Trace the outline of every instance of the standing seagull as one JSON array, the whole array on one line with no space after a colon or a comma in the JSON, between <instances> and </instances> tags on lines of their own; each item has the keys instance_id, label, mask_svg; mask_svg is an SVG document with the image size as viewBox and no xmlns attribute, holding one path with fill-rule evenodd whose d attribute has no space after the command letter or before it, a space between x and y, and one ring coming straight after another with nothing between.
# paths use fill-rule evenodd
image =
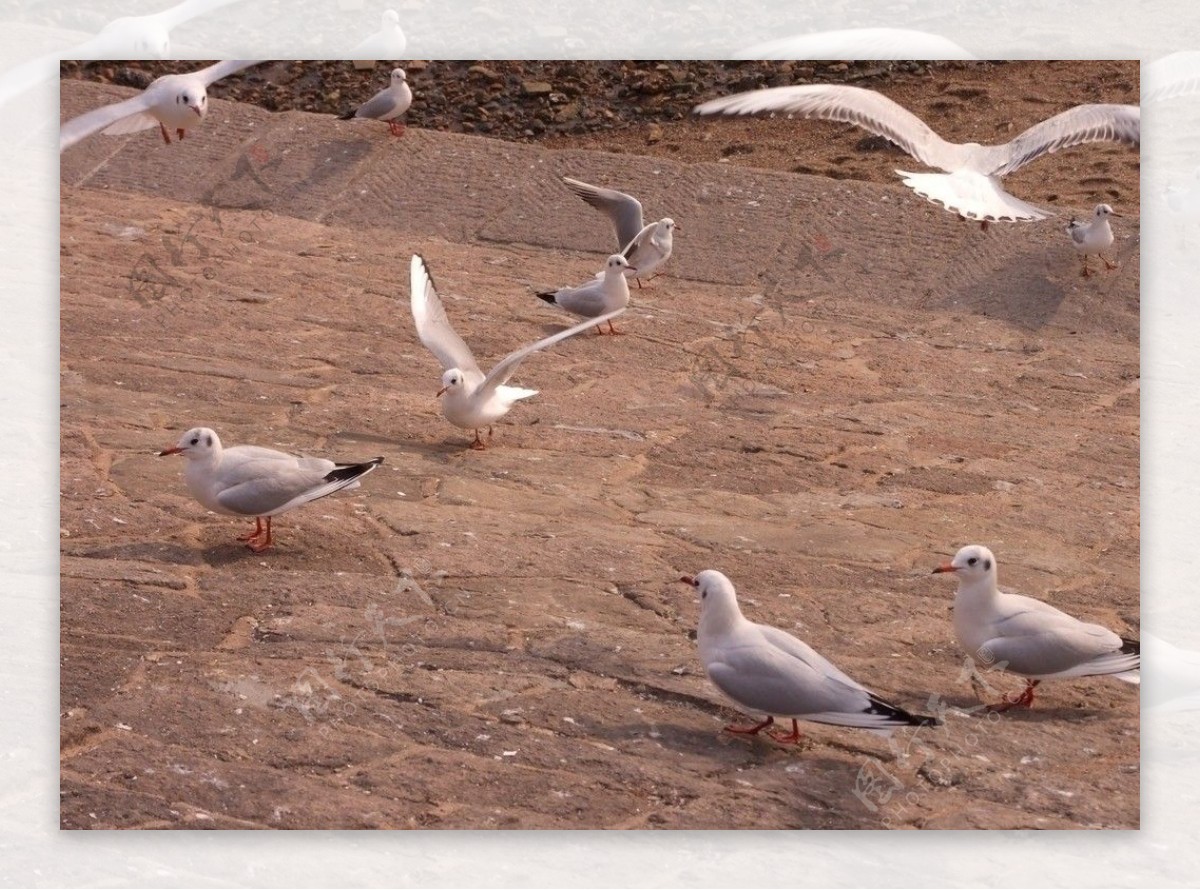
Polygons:
<instances>
[{"instance_id":1,"label":"standing seagull","mask_svg":"<svg viewBox=\"0 0 1200 890\"><path fill-rule=\"evenodd\" d=\"M997 586L997 564L991 551L984 546L970 545L960 549L951 562L935 568L933 573L955 573L960 581L954 602L953 621L957 640L975 664L1002 669L1026 677L1026 687L1017 699L1008 699L988 709L1003 711L1014 706L1031 707L1036 686L1044 679L1107 675L1135 684L1140 683L1140 642L1126 639L1101 626L1083 622L1043 602L1023 595L1002 593Z\"/></svg>"},{"instance_id":2,"label":"standing seagull","mask_svg":"<svg viewBox=\"0 0 1200 890\"><path fill-rule=\"evenodd\" d=\"M792 733L784 737L768 733L776 742L797 743L801 740L797 720L889 732L898 726L939 725L937 718L913 715L877 697L799 639L779 629L746 620L739 608L734 587L728 578L716 570L705 570L693 577L684 575L680 580L700 590L701 610L698 631L699 654L709 679L740 707L767 715L763 721L751 727L727 726L726 731L754 735L773 724L775 715L792 719Z\"/></svg>"},{"instance_id":3,"label":"standing seagull","mask_svg":"<svg viewBox=\"0 0 1200 890\"><path fill-rule=\"evenodd\" d=\"M271 521L272 517L340 490L359 487L359 480L383 462L382 456L360 464L336 464L328 459L299 457L272 449L253 446L223 447L217 434L210 428L194 428L184 433L175 446L162 450L159 455L183 454L186 459L185 478L190 492L205 508L223 513L256 518L256 530L238 538L255 552L262 552L272 545Z\"/></svg>"},{"instance_id":4,"label":"standing seagull","mask_svg":"<svg viewBox=\"0 0 1200 890\"><path fill-rule=\"evenodd\" d=\"M380 29L366 38L350 50L349 58L355 61L355 68L362 67L370 68L374 66L374 60L383 59L405 59L406 37L400 25L400 16L395 10L389 9L382 12Z\"/></svg>"},{"instance_id":5,"label":"standing seagull","mask_svg":"<svg viewBox=\"0 0 1200 890\"><path fill-rule=\"evenodd\" d=\"M199 125L207 113L207 87L219 80L261 62L242 60L220 62L191 73L166 75L157 78L141 93L126 100L85 113L63 124L60 131L60 152L98 131L108 135L125 135L158 125L166 145L171 143L169 130L176 130L178 139L182 140L188 128Z\"/></svg>"},{"instance_id":6,"label":"standing seagull","mask_svg":"<svg viewBox=\"0 0 1200 890\"><path fill-rule=\"evenodd\" d=\"M444 396L442 408L445 418L456 426L474 430L475 438L470 447L477 449L487 448L479 434L479 429L487 425L489 440L492 434L491 424L507 413L517 401L536 395L538 391L504 385L527 356L588 329L593 322L576 325L507 355L485 377L470 350L451 325L422 258L414 254L411 263L411 307L419 338L434 354L445 369L437 396ZM623 307L596 320L609 320L624 311Z\"/></svg>"},{"instance_id":7,"label":"standing seagull","mask_svg":"<svg viewBox=\"0 0 1200 890\"><path fill-rule=\"evenodd\" d=\"M1114 236L1107 218L1118 215L1109 204L1097 204L1091 223L1082 223L1072 218L1066 229L1072 240L1073 247L1084 256L1081 277L1087 277L1091 274L1088 265L1088 257L1093 254L1097 255L1109 270L1116 268L1118 264L1114 261L1110 262L1102 253L1114 243Z\"/></svg>"},{"instance_id":8,"label":"standing seagull","mask_svg":"<svg viewBox=\"0 0 1200 890\"><path fill-rule=\"evenodd\" d=\"M599 276L576 287L565 288L555 291L538 291L537 296L549 304L556 305L577 316L595 320L598 335L604 333L599 323L608 318L609 333L618 334L610 320L629 304L629 291L625 275L628 270L638 271L620 254L614 254L607 259L605 268Z\"/></svg>"},{"instance_id":9,"label":"standing seagull","mask_svg":"<svg viewBox=\"0 0 1200 890\"><path fill-rule=\"evenodd\" d=\"M670 257L673 247L673 230L682 230L672 218L665 218L653 223L643 225L643 211L640 202L632 196L615 190L597 187L563 176L564 181L572 191L590 205L606 214L610 219L616 233L618 250L629 261L630 269L625 274L635 276L640 289L642 277L653 278L652 273Z\"/></svg>"},{"instance_id":10,"label":"standing seagull","mask_svg":"<svg viewBox=\"0 0 1200 890\"><path fill-rule=\"evenodd\" d=\"M391 73L389 86L379 92L357 109L341 115L338 119L347 120L355 118L373 119L387 122L393 136L403 136L405 129L405 123L396 120L408 110L413 98L411 90L407 83L405 70L396 67Z\"/></svg>"},{"instance_id":11,"label":"standing seagull","mask_svg":"<svg viewBox=\"0 0 1200 890\"><path fill-rule=\"evenodd\" d=\"M742 93L705 102L694 109L697 114L744 114L765 111L790 112L804 117L852 123L876 135L883 136L926 165L947 171L943 173L912 173L896 170L916 193L964 217L982 221L985 229L989 220L1039 220L1054 214L1050 211L1032 206L1004 191L1000 178L1045 154L1092 141L1111 141L1140 146L1140 108L1134 105L1094 104L1077 106L1034 125L1006 144L950 143L940 137L919 118L886 96L871 90L841 85L809 85L772 88Z\"/></svg>"}]
</instances>

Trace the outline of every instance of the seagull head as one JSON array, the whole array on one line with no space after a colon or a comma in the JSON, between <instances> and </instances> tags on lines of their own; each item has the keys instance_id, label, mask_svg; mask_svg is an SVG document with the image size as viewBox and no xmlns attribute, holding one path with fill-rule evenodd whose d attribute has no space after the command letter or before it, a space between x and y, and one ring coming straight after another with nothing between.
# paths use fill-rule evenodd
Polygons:
<instances>
[{"instance_id":1,"label":"seagull head","mask_svg":"<svg viewBox=\"0 0 1200 890\"><path fill-rule=\"evenodd\" d=\"M995 558L989 549L980 545L969 545L959 550L950 562L933 569L933 573L954 573L958 575L961 584L969 584L991 576L994 580L996 569Z\"/></svg>"},{"instance_id":2,"label":"seagull head","mask_svg":"<svg viewBox=\"0 0 1200 890\"><path fill-rule=\"evenodd\" d=\"M204 118L207 112L207 95L205 89L189 86L181 90L176 98L176 103L190 108L200 119Z\"/></svg>"},{"instance_id":3,"label":"seagull head","mask_svg":"<svg viewBox=\"0 0 1200 890\"><path fill-rule=\"evenodd\" d=\"M636 267L631 266L626 258L620 254L613 254L607 259L605 271L606 275L623 275L626 270L636 271Z\"/></svg>"},{"instance_id":4,"label":"seagull head","mask_svg":"<svg viewBox=\"0 0 1200 890\"><path fill-rule=\"evenodd\" d=\"M699 592L702 602L702 612L706 607L715 602L736 602L735 588L730 580L721 572L714 570L704 570L694 576L683 575L679 580L696 588Z\"/></svg>"},{"instance_id":5,"label":"seagull head","mask_svg":"<svg viewBox=\"0 0 1200 890\"><path fill-rule=\"evenodd\" d=\"M465 382L465 378L461 370L454 368L446 371L441 378L442 387L437 393L438 398L448 391L462 387Z\"/></svg>"},{"instance_id":6,"label":"seagull head","mask_svg":"<svg viewBox=\"0 0 1200 890\"><path fill-rule=\"evenodd\" d=\"M390 79L391 86L396 86L406 82L406 72L400 68L396 68L391 72Z\"/></svg>"},{"instance_id":7,"label":"seagull head","mask_svg":"<svg viewBox=\"0 0 1200 890\"><path fill-rule=\"evenodd\" d=\"M209 428L193 428L182 435L175 446L160 451L158 455L182 454L189 459L202 459L221 450L221 444L216 432Z\"/></svg>"},{"instance_id":8,"label":"seagull head","mask_svg":"<svg viewBox=\"0 0 1200 890\"><path fill-rule=\"evenodd\" d=\"M107 58L166 59L171 57L169 30L158 19L157 15L119 17L103 27L97 37L103 39Z\"/></svg>"},{"instance_id":9,"label":"seagull head","mask_svg":"<svg viewBox=\"0 0 1200 890\"><path fill-rule=\"evenodd\" d=\"M1096 205L1094 214L1097 219L1104 219L1110 216L1119 216L1110 205L1103 203Z\"/></svg>"},{"instance_id":10,"label":"seagull head","mask_svg":"<svg viewBox=\"0 0 1200 890\"><path fill-rule=\"evenodd\" d=\"M681 227L671 218L664 218L658 222L659 229L669 232L675 230L682 231Z\"/></svg>"}]
</instances>

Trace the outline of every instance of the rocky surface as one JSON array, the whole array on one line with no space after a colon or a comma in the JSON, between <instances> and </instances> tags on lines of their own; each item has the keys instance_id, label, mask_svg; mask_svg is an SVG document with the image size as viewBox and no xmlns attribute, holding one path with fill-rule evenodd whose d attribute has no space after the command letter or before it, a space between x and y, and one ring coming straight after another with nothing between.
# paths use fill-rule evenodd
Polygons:
<instances>
[{"instance_id":1,"label":"rocky surface","mask_svg":"<svg viewBox=\"0 0 1200 890\"><path fill-rule=\"evenodd\" d=\"M1138 634L1138 185L1136 151L1093 145L1040 160L1012 190L1075 213L1104 198L1120 204L1116 271L1084 280L1058 221L978 229L914 196L895 181L893 152L847 127L771 121L636 120L589 132L504 140L412 126L400 140L378 125L217 99L206 125L170 147L150 133L91 139L62 155L62 823L65 828L566 827L1136 827L1138 823L1138 692L1111 679L1046 683L1032 712L985 717L967 680L949 621L953 582L927 573L963 542L987 543L998 553L1002 583L1133 636ZM409 256L426 256L455 325L485 364L563 324L531 289L590 276L611 246L604 223L557 182L561 174L623 186L684 225L666 275L635 294L622 337L579 337L527 362L518 381L541 391L497 426L493 449L474 453L437 412L437 364L414 335L407 309ZM889 700L945 714L945 727L892 738L817 726L799 749L721 734L725 722L742 720L705 681L694 650L698 603L677 577L710 566L733 577L748 616L793 631ZM255 556L232 540L250 524L204 513L183 488L178 464L151 456L196 422L215 426L227 440L347 458L386 457L361 488L281 517L276 550ZM945 116L948 134L1024 126L1068 105L1089 76L1098 94L1136 76L1136 64L1036 64L907 71L890 83L919 114ZM66 116L126 94L109 84L63 83ZM558 84L550 70L528 62L518 76ZM1018 678L990 677L996 694L1020 687Z\"/></svg>"}]
</instances>

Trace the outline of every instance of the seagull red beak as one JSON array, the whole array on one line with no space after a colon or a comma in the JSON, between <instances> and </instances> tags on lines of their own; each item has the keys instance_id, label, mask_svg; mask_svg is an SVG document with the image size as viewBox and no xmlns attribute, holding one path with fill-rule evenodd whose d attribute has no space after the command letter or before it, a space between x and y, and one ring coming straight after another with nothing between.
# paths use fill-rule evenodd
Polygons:
<instances>
[{"instance_id":1,"label":"seagull red beak","mask_svg":"<svg viewBox=\"0 0 1200 890\"><path fill-rule=\"evenodd\" d=\"M449 385L443 387L436 393L436 397L442 396L450 387Z\"/></svg>"},{"instance_id":2,"label":"seagull red beak","mask_svg":"<svg viewBox=\"0 0 1200 890\"><path fill-rule=\"evenodd\" d=\"M948 563L939 566L933 569L931 573L949 573L956 572L958 568Z\"/></svg>"},{"instance_id":3,"label":"seagull red beak","mask_svg":"<svg viewBox=\"0 0 1200 890\"><path fill-rule=\"evenodd\" d=\"M164 456L173 454L182 453L184 449L178 446L174 446L163 450L159 452L157 456Z\"/></svg>"},{"instance_id":4,"label":"seagull red beak","mask_svg":"<svg viewBox=\"0 0 1200 890\"><path fill-rule=\"evenodd\" d=\"M193 106L188 106L196 113L198 117L203 117L202 111L199 107Z\"/></svg>"},{"instance_id":5,"label":"seagull red beak","mask_svg":"<svg viewBox=\"0 0 1200 890\"><path fill-rule=\"evenodd\" d=\"M679 581L688 584L695 587L697 583L692 576L684 575L679 578Z\"/></svg>"}]
</instances>

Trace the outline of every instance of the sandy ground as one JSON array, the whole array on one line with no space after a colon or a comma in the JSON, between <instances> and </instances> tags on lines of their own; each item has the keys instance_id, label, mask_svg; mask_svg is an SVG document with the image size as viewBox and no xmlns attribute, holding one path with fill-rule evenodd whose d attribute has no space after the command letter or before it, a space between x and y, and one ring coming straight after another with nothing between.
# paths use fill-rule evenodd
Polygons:
<instances>
[{"instance_id":1,"label":"sandy ground","mask_svg":"<svg viewBox=\"0 0 1200 890\"><path fill-rule=\"evenodd\" d=\"M777 121L689 121L593 143L527 145L413 128L399 141L377 126L215 100L206 126L169 148L153 133L89 140L62 156L62 826L66 828L794 828L1137 827L1139 790L1138 690L1108 679L1048 683L1032 712L982 716L949 623L954 582L928 572L963 543L988 543L999 559L1002 583L1133 636L1138 632L1138 187L1136 151L1091 145L1042 159L1009 183L1023 199L1053 202L1062 218L981 231L911 194L890 174L896 158L849 128ZM620 337L579 337L526 362L517 382L542 391L499 423L489 451L465 450L468 435L442 420L434 394L441 369L415 336L408 307L408 258L426 257L455 325L484 365L564 324L530 289L583 280L610 249L604 222L558 183L560 174L622 186L683 225L667 274L636 294ZM721 733L738 715L705 679L695 651L695 593L674 578L713 567L734 579L747 617L791 630L884 697L915 710L938 709L946 725L891 737L813 725L799 749ZM178 460L152 456L195 424L213 425L227 444L251 443L345 459L387 459L361 486L280 518L274 550L255 555L234 541L251 523L206 513L186 493ZM1033 75L1039 102L1004 80L909 90L903 101L930 116L982 98L977 118L954 123L988 140L1009 111L1017 129L1079 100L1052 62ZM1061 224L1103 199L1118 205L1118 271L1083 280ZM130 91L91 83L63 82L64 117ZM777 126L795 148L789 167L736 147ZM1016 691L1018 678L999 676L997 691Z\"/></svg>"}]
</instances>

